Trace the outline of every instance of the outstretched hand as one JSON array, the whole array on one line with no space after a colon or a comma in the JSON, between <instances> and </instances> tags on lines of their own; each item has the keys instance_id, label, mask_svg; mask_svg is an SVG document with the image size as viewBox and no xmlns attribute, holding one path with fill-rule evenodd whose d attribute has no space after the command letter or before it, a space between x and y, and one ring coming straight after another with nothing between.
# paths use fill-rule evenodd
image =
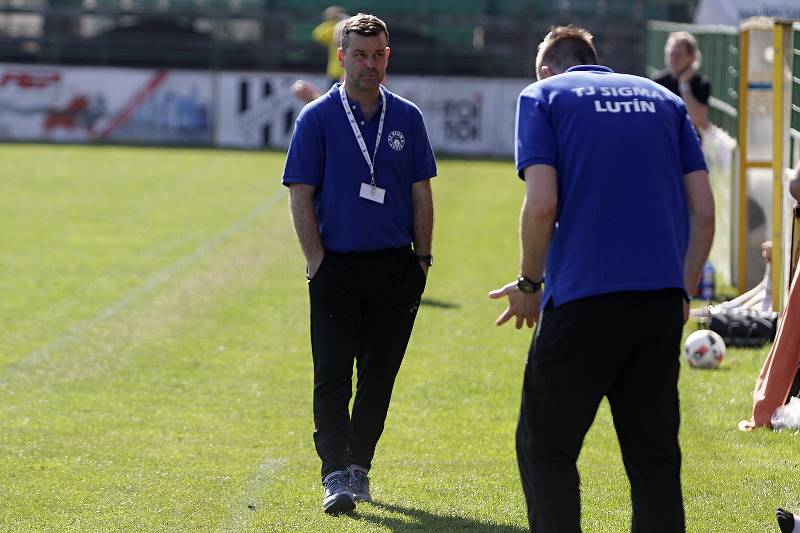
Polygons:
<instances>
[{"instance_id":1,"label":"outstretched hand","mask_svg":"<svg viewBox=\"0 0 800 533\"><path fill-rule=\"evenodd\" d=\"M498 289L489 292L488 296L492 299L500 299L506 296L508 297L508 308L496 319L496 325L499 326L505 323L512 317L516 317L516 329L521 329L524 323L530 328L539 320L539 310L542 294L541 290L533 294L525 294L520 291L515 280Z\"/></svg>"}]
</instances>

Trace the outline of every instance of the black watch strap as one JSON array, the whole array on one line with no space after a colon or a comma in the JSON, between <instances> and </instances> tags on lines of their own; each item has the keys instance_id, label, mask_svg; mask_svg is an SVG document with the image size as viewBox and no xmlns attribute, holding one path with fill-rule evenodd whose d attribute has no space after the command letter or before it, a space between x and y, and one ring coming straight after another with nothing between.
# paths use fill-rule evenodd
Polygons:
<instances>
[{"instance_id":1,"label":"black watch strap","mask_svg":"<svg viewBox=\"0 0 800 533\"><path fill-rule=\"evenodd\" d=\"M525 294L533 294L540 290L544 280L534 281L524 275L520 275L517 280L517 286L520 291Z\"/></svg>"},{"instance_id":2,"label":"black watch strap","mask_svg":"<svg viewBox=\"0 0 800 533\"><path fill-rule=\"evenodd\" d=\"M433 265L433 256L431 255L416 255L415 253L415 256L416 260L430 267L431 266Z\"/></svg>"}]
</instances>

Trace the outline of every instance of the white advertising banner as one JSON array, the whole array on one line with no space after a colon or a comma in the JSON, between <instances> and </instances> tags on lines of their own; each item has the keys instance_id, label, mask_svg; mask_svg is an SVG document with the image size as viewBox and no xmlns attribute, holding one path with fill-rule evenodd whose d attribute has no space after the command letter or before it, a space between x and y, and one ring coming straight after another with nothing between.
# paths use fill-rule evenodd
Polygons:
<instances>
[{"instance_id":1,"label":"white advertising banner","mask_svg":"<svg viewBox=\"0 0 800 533\"><path fill-rule=\"evenodd\" d=\"M72 142L103 141L127 143L205 145L212 143L213 121L211 111L213 82L210 74L201 72L104 68L93 68L0 64L0 140L18 140Z\"/></svg>"},{"instance_id":2,"label":"white advertising banner","mask_svg":"<svg viewBox=\"0 0 800 533\"><path fill-rule=\"evenodd\" d=\"M284 73L227 72L215 74L203 71L68 67L6 64L0 63L0 140L71 142L103 142L176 145L215 145L220 147L285 149L290 141L295 119L304 104L291 93L291 85L298 79L304 79L326 91L326 77ZM472 155L512 156L514 147L514 121L517 95L532 80L522 79L498 80L478 78L391 76L386 83L389 89L415 103L422 110L434 150L441 153Z\"/></svg>"},{"instance_id":3,"label":"white advertising banner","mask_svg":"<svg viewBox=\"0 0 800 533\"><path fill-rule=\"evenodd\" d=\"M422 111L434 150L450 154L513 155L516 100L519 93L531 80L496 80L477 78L390 76L387 80L387 87L393 92L414 102ZM304 105L291 94L290 86L299 78L306 79L326 91L325 78L283 73L274 74L224 73L219 76L218 84L217 129L216 144L220 146L253 148L260 147L286 148L290 140L295 118Z\"/></svg>"},{"instance_id":4,"label":"white advertising banner","mask_svg":"<svg viewBox=\"0 0 800 533\"><path fill-rule=\"evenodd\" d=\"M223 147L254 148L263 147L284 148L288 147L296 117L304 105L291 92L291 86L297 79L304 79L322 90L326 89L324 76L314 76L286 73L267 74L226 72L218 75L218 95L216 113L218 118L215 145Z\"/></svg>"},{"instance_id":5,"label":"white advertising banner","mask_svg":"<svg viewBox=\"0 0 800 533\"><path fill-rule=\"evenodd\" d=\"M436 151L459 154L513 155L514 141L514 126L517 96L522 89L529 84L531 80L494 80L478 78L419 78L395 76L390 79L389 89L417 104L423 112L432 145Z\"/></svg>"}]
</instances>

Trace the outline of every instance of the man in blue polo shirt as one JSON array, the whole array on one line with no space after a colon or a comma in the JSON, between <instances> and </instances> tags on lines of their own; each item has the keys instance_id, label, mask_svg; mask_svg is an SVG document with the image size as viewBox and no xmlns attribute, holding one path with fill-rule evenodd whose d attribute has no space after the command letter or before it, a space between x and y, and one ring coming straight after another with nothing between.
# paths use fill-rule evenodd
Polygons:
<instances>
[{"instance_id":1,"label":"man in blue polo shirt","mask_svg":"<svg viewBox=\"0 0 800 533\"><path fill-rule=\"evenodd\" d=\"M356 500L371 501L368 472L386 417L394 381L403 358L432 261L431 249L433 213L430 179L437 174L435 161L419 108L381 86L390 53L386 24L372 15L359 14L345 21L338 56L345 70L345 81L305 107L297 118L282 180L289 188L293 222L306 260L311 312L311 340L314 371L314 442L322 463L323 509L331 515L353 510ZM352 414L348 411L354 360L357 368L357 382Z\"/></svg>"},{"instance_id":2,"label":"man in blue polo shirt","mask_svg":"<svg viewBox=\"0 0 800 533\"><path fill-rule=\"evenodd\" d=\"M678 381L681 330L688 314L685 288L696 286L713 238L714 207L704 159L684 103L664 88L645 78L619 74L599 65L590 32L570 25L552 29L540 45L536 63L538 81L522 91L518 103L516 134L516 167L527 188L520 221L522 255L519 278L490 294L492 298L508 297L509 306L496 321L499 326L515 316L517 328L538 322L526 365L517 438L517 454L531 528L538 533L580 531L580 494L576 460L602 397L608 397L632 491L632 532L685 532L680 476Z\"/></svg>"}]
</instances>

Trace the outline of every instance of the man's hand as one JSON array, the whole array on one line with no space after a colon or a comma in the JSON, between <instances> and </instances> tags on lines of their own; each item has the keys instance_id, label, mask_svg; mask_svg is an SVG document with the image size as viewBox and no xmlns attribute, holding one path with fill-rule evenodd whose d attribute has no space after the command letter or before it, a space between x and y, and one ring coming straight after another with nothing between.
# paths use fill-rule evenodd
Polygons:
<instances>
[{"instance_id":1,"label":"man's hand","mask_svg":"<svg viewBox=\"0 0 800 533\"><path fill-rule=\"evenodd\" d=\"M307 261L307 276L309 280L313 278L318 270L324 258L324 253Z\"/></svg>"},{"instance_id":2,"label":"man's hand","mask_svg":"<svg viewBox=\"0 0 800 533\"><path fill-rule=\"evenodd\" d=\"M532 294L525 294L520 291L516 280L507 284L501 288L490 292L488 296L492 299L499 299L507 295L509 302L508 308L496 319L496 325L500 326L509 320L512 316L516 316L516 328L521 329L524 322L530 329L538 321L539 315L539 307L542 295L542 291L540 290Z\"/></svg>"},{"instance_id":3,"label":"man's hand","mask_svg":"<svg viewBox=\"0 0 800 533\"><path fill-rule=\"evenodd\" d=\"M418 261L418 262L424 273L426 277L427 277L429 266L426 262L420 261Z\"/></svg>"}]
</instances>

